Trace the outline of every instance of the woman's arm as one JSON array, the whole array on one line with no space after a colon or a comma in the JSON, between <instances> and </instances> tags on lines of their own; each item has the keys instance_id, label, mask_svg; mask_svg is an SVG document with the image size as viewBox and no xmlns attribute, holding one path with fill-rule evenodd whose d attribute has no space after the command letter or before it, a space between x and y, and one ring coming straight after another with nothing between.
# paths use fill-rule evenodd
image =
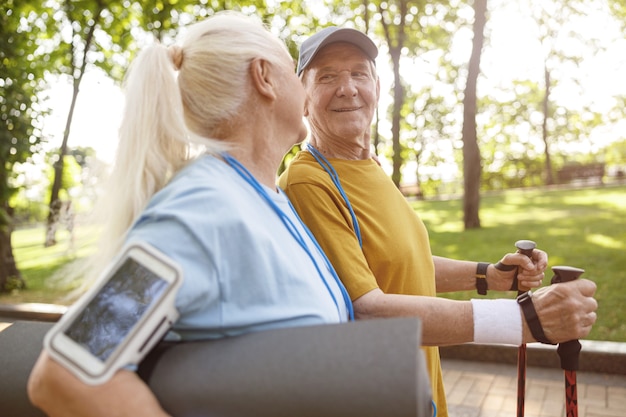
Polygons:
<instances>
[{"instance_id":1,"label":"woman's arm","mask_svg":"<svg viewBox=\"0 0 626 417\"><path fill-rule=\"evenodd\" d=\"M111 380L101 385L92 386L85 384L63 367L52 359L43 351L33 369L28 382L28 394L32 403L51 417L88 417L133 417L147 416L152 417L168 417L147 385L133 372L125 370L118 371Z\"/></svg>"}]
</instances>

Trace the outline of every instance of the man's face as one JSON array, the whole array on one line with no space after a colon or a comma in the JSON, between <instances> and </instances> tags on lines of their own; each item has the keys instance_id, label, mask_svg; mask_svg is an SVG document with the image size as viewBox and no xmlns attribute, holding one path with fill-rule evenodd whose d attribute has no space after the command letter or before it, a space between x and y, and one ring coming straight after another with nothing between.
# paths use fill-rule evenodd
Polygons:
<instances>
[{"instance_id":1,"label":"man's face","mask_svg":"<svg viewBox=\"0 0 626 417\"><path fill-rule=\"evenodd\" d=\"M361 138L370 127L378 100L379 94L379 84L378 79L374 72L373 65L368 56L358 47L348 43L339 42L328 45L318 53L305 72L303 80L307 96L305 107L305 115L308 119L313 135L320 139L349 140L355 138Z\"/></svg>"}]
</instances>

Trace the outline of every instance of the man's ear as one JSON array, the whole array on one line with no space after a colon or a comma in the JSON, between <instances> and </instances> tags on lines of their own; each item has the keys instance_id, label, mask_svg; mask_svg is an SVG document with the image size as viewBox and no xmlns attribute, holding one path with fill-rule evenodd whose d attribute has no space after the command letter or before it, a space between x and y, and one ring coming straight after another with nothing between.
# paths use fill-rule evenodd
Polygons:
<instances>
[{"instance_id":1,"label":"man's ear","mask_svg":"<svg viewBox=\"0 0 626 417\"><path fill-rule=\"evenodd\" d=\"M309 93L307 87L307 83L304 78L305 76L306 78L306 71L305 69L305 74L300 79L301 82L305 91L304 113L304 117L308 117L310 113L308 109L310 104L310 100Z\"/></svg>"},{"instance_id":2,"label":"man's ear","mask_svg":"<svg viewBox=\"0 0 626 417\"><path fill-rule=\"evenodd\" d=\"M275 90L275 84L277 81L275 70L269 62L263 59L257 58L259 59L253 59L250 65L249 70L252 86L258 91L260 95L264 96L274 101L277 97Z\"/></svg>"}]
</instances>

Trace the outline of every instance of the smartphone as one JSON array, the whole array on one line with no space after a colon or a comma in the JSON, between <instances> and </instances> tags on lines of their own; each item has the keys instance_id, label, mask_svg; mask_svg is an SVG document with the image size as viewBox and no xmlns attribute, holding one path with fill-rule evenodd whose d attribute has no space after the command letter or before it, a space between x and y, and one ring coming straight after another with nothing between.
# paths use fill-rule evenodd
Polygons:
<instances>
[{"instance_id":1,"label":"smartphone","mask_svg":"<svg viewBox=\"0 0 626 417\"><path fill-rule=\"evenodd\" d=\"M44 339L44 346L51 356L87 384L93 385L102 384L111 378L116 371L127 366L137 364L164 335L179 316L175 304L175 296L182 282L182 270L177 263L150 245L143 243L135 243L126 247L88 292L75 303L49 331Z\"/></svg>"}]
</instances>

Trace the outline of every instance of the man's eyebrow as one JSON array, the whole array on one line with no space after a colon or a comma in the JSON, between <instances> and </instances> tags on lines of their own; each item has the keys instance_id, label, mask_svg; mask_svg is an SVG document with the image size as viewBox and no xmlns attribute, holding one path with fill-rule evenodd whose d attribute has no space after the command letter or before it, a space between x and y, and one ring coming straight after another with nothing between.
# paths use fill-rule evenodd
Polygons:
<instances>
[{"instance_id":1,"label":"man's eyebrow","mask_svg":"<svg viewBox=\"0 0 626 417\"><path fill-rule=\"evenodd\" d=\"M328 65L323 67L318 68L319 73L320 72L333 72L338 70L336 66L332 66ZM358 69L357 70L369 69L369 65L366 63L359 63L354 65L351 67L351 71L352 70Z\"/></svg>"}]
</instances>

